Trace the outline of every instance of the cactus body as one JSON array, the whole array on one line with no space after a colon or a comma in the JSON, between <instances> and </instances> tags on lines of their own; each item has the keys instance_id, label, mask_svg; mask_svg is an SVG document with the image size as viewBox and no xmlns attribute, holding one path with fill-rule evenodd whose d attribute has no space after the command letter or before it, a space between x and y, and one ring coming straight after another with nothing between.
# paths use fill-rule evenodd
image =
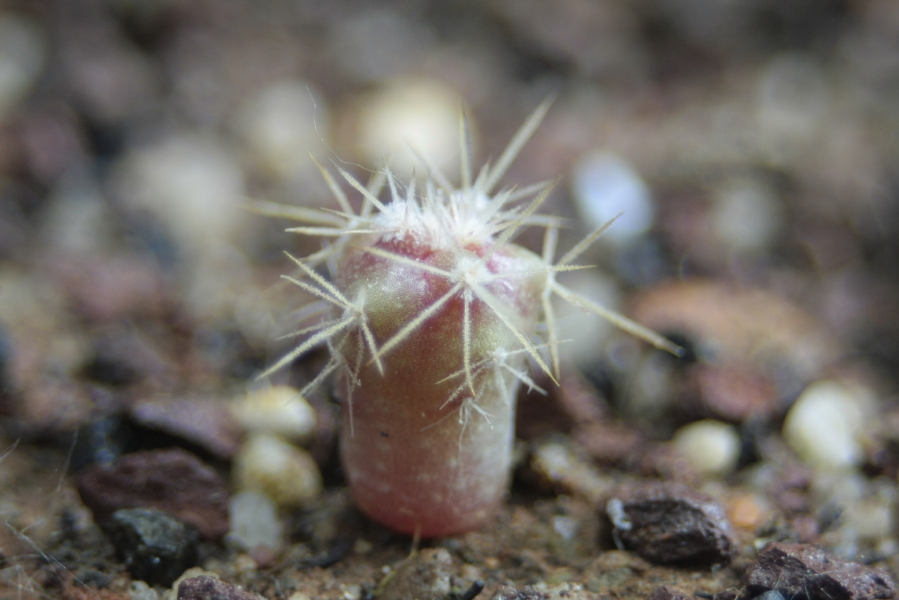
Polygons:
<instances>
[{"instance_id":1,"label":"cactus body","mask_svg":"<svg viewBox=\"0 0 899 600\"><path fill-rule=\"evenodd\" d=\"M484 167L472 182L466 127L461 127L462 185L455 189L432 164L425 188L418 193L414 181L402 190L387 169L366 188L338 166L341 176L364 197L361 209L355 212L343 191L325 168L321 171L342 210L317 210L256 202L255 211L304 223L287 231L337 238L321 251L302 260L294 259L301 276L284 278L319 299L307 312L325 317L296 333L306 339L261 376L279 369L316 345L327 344L331 360L302 394L336 372L343 409L341 452L344 469L357 505L372 518L399 531L429 537L460 533L480 526L498 508L508 483L517 387L522 383L539 390L528 376L525 362L530 360L551 377L559 370L551 295L558 296L672 352L679 350L662 337L580 296L555 281L556 272L580 268L571 264L605 228L599 228L553 264L557 220L534 213L549 193L547 184L492 194L502 176L549 108L545 102L523 125L493 167ZM522 226L547 227L542 257L509 242ZM548 364L534 339L538 320L545 322ZM383 204L378 197L385 181L389 184L392 200ZM325 263L331 270L330 280L314 270ZM517 200L537 195L525 206L515 204Z\"/></svg>"},{"instance_id":2,"label":"cactus body","mask_svg":"<svg viewBox=\"0 0 899 600\"><path fill-rule=\"evenodd\" d=\"M346 406L341 446L344 469L359 507L375 519L399 531L431 537L469 530L483 523L499 505L506 488L513 434L514 398L519 383L513 372L523 370L524 354L515 335L483 300L471 293L467 309L464 289L452 294L429 319L383 357L383 375L374 364L363 365L354 391L345 380L342 392ZM453 291L453 282L442 276L357 250L344 259L338 284L351 295L358 289L365 289L366 311L375 340L391 340L401 328ZM503 305L519 330L530 336L536 325L545 278L541 258L519 247L509 244L497 250L482 268L497 277L484 286ZM377 247L452 272L465 262L476 264L486 247L435 250L427 246L411 249L404 243L376 241ZM467 318L470 331L471 387L466 379L464 341ZM359 351L351 345L349 353Z\"/></svg>"}]
</instances>

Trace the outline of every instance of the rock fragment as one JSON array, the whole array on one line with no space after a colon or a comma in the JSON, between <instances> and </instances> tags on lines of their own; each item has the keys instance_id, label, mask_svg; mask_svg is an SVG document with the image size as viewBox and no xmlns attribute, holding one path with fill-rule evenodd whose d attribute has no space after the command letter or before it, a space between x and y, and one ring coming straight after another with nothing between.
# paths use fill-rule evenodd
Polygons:
<instances>
[{"instance_id":1,"label":"rock fragment","mask_svg":"<svg viewBox=\"0 0 899 600\"><path fill-rule=\"evenodd\" d=\"M227 403L213 398L157 398L137 403L131 410L131 419L140 426L178 438L198 447L221 459L231 459L237 451L240 443L240 427L230 413Z\"/></svg>"},{"instance_id":2,"label":"rock fragment","mask_svg":"<svg viewBox=\"0 0 899 600\"><path fill-rule=\"evenodd\" d=\"M202 537L212 540L219 540L229 530L228 507L228 493L224 482L214 470L186 451L177 448L132 453L124 456L119 462L106 465L98 464L85 469L76 478L77 489L83 502L90 508L97 523L104 526L118 509L143 507L162 510L197 528Z\"/></svg>"},{"instance_id":3,"label":"rock fragment","mask_svg":"<svg viewBox=\"0 0 899 600\"><path fill-rule=\"evenodd\" d=\"M655 564L710 565L729 563L735 551L732 529L723 507L707 496L678 483L655 482L623 488L608 502L607 511L615 529L615 533L624 545Z\"/></svg>"},{"instance_id":4,"label":"rock fragment","mask_svg":"<svg viewBox=\"0 0 899 600\"><path fill-rule=\"evenodd\" d=\"M809 600L879 600L893 598L895 593L894 583L886 573L857 563L847 562L813 545L771 542L761 551L755 564L746 571L744 582L748 593L756 596L775 589L787 598L801 598Z\"/></svg>"},{"instance_id":5,"label":"rock fragment","mask_svg":"<svg viewBox=\"0 0 899 600\"><path fill-rule=\"evenodd\" d=\"M198 537L197 532L177 519L161 511L154 509L135 508L117 510L106 525L106 532L132 576L150 584L169 585L188 568L196 564Z\"/></svg>"}]
</instances>

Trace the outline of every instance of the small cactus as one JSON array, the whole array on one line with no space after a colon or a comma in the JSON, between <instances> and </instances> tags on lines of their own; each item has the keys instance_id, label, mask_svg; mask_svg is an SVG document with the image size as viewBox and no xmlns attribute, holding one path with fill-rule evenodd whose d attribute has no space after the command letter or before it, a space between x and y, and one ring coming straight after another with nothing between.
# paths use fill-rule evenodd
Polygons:
<instances>
[{"instance_id":1,"label":"small cactus","mask_svg":"<svg viewBox=\"0 0 899 600\"><path fill-rule=\"evenodd\" d=\"M486 166L472 178L467 128L461 118L462 185L454 188L435 166L426 163L430 176L420 191L414 180L403 188L387 168L366 187L338 166L339 174L363 196L361 211L355 212L331 173L318 165L342 210L318 210L257 203L257 211L303 222L291 232L335 238L328 247L302 260L294 258L299 275L284 278L317 298L320 320L299 332L306 339L262 375L278 370L317 345L328 345L330 360L304 393L335 372L339 378L339 394L344 406L341 451L344 470L356 502L372 518L401 532L431 537L461 533L482 525L502 502L509 476L516 394L520 383L542 392L527 373L529 359L554 380L560 369L551 299L554 294L674 353L679 349L657 334L571 291L554 280L557 272L583 268L572 264L606 227L597 229L554 263L558 219L535 213L550 191L547 182L523 189L495 192L501 177L542 120L550 104L544 103L524 123L494 166ZM510 242L520 228L533 225L546 227L542 257ZM378 197L386 181L392 201L384 203ZM547 326L544 340L535 337L540 321ZM322 264L329 266L330 279L314 270Z\"/></svg>"}]
</instances>

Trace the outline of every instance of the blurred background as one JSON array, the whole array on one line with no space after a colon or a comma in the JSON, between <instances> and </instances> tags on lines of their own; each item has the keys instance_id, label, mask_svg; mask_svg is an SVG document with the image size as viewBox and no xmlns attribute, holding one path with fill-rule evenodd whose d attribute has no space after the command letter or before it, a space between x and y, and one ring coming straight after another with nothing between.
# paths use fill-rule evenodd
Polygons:
<instances>
[{"instance_id":1,"label":"blurred background","mask_svg":"<svg viewBox=\"0 0 899 600\"><path fill-rule=\"evenodd\" d=\"M899 175L899 6L890 0L703 2L593 0L452 2L97 0L0 2L0 316L5 382L11 390L63 384L73 372L129 381L135 376L164 388L242 383L280 351L273 339L291 329L289 309L300 305L274 284L288 267L281 251L312 252L320 242L282 233L285 224L241 210L245 197L320 207L333 202L311 160L338 161L362 180L386 159L407 178L415 166L406 143L414 145L453 177L458 167L457 116L464 106L473 125L476 165L497 156L522 120L546 97L556 97L549 116L506 178L510 186L561 177L546 210L572 219L567 242L623 211L591 259L604 268L570 283L618 309L633 290L673 279L701 277L772 291L821 321L822 327L891 377L899 362L895 256ZM521 243L538 248L540 232L525 232ZM590 349L575 348L569 354L588 364Z\"/></svg>"}]
</instances>

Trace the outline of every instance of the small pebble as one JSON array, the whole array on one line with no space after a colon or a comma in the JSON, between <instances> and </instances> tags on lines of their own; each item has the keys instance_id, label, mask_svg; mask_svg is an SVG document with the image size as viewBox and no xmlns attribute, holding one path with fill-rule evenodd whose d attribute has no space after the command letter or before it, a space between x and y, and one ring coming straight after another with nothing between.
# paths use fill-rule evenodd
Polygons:
<instances>
[{"instance_id":1,"label":"small pebble","mask_svg":"<svg viewBox=\"0 0 899 600\"><path fill-rule=\"evenodd\" d=\"M319 154L324 147L327 134L327 108L323 98L308 83L295 80L284 80L265 87L258 94L239 115L236 125L252 152L253 158L272 174L284 178L291 176L311 165L310 154Z\"/></svg>"},{"instance_id":2,"label":"small pebble","mask_svg":"<svg viewBox=\"0 0 899 600\"><path fill-rule=\"evenodd\" d=\"M712 226L716 239L736 251L762 251L770 245L780 231L783 217L780 202L771 186L757 179L729 181L717 191L711 215Z\"/></svg>"},{"instance_id":3,"label":"small pebble","mask_svg":"<svg viewBox=\"0 0 899 600\"><path fill-rule=\"evenodd\" d=\"M247 218L238 206L244 192L244 176L237 159L226 145L213 137L194 134L184 134L171 137L153 146L134 152L126 157L115 175L119 193L136 209L146 211L165 227L175 240L179 249L194 257L205 257L233 239Z\"/></svg>"},{"instance_id":4,"label":"small pebble","mask_svg":"<svg viewBox=\"0 0 899 600\"><path fill-rule=\"evenodd\" d=\"M728 516L730 521L736 528L748 530L755 530L771 518L771 511L764 500L754 494L747 493L736 497L729 502L728 509Z\"/></svg>"},{"instance_id":5,"label":"small pebble","mask_svg":"<svg viewBox=\"0 0 899 600\"><path fill-rule=\"evenodd\" d=\"M787 413L783 428L784 438L803 460L812 465L825 469L845 469L859 465L863 459L863 451L860 441L864 419L858 396L853 390L835 381L825 380L810 384Z\"/></svg>"},{"instance_id":6,"label":"small pebble","mask_svg":"<svg viewBox=\"0 0 899 600\"><path fill-rule=\"evenodd\" d=\"M240 433L238 425L229 412L227 404L215 398L187 398L162 396L134 403L130 415L133 422L143 427L170 435L200 447L218 458L231 459L237 451L240 443Z\"/></svg>"},{"instance_id":7,"label":"small pebble","mask_svg":"<svg viewBox=\"0 0 899 600\"><path fill-rule=\"evenodd\" d=\"M262 546L275 550L281 548L283 541L283 526L277 515L277 508L272 500L263 493L255 490L244 490L233 495L229 501L229 509L231 524L229 537L237 542L247 549L251 549Z\"/></svg>"},{"instance_id":8,"label":"small pebble","mask_svg":"<svg viewBox=\"0 0 899 600\"><path fill-rule=\"evenodd\" d=\"M13 106L28 93L41 71L46 51L43 36L34 23L28 19L10 12L0 12L0 121Z\"/></svg>"},{"instance_id":9,"label":"small pebble","mask_svg":"<svg viewBox=\"0 0 899 600\"><path fill-rule=\"evenodd\" d=\"M390 82L362 100L358 112L358 145L363 158L371 165L380 167L386 157L392 171L407 178L415 171L420 174L427 173L427 167L415 155L410 147L439 168L451 180L455 179L459 163L459 109L464 104L456 92L439 81L427 79L399 79Z\"/></svg>"},{"instance_id":10,"label":"small pebble","mask_svg":"<svg viewBox=\"0 0 899 600\"><path fill-rule=\"evenodd\" d=\"M676 431L672 441L674 446L691 464L696 471L703 475L710 476L724 476L734 471L740 457L741 447L741 441L739 433L734 426L719 421L707 419L685 425Z\"/></svg>"},{"instance_id":11,"label":"small pebble","mask_svg":"<svg viewBox=\"0 0 899 600\"><path fill-rule=\"evenodd\" d=\"M122 509L115 512L105 528L118 553L133 576L150 584L168 586L188 568L196 564L198 536L196 531L170 515L155 509L136 508L132 509Z\"/></svg>"},{"instance_id":12,"label":"small pebble","mask_svg":"<svg viewBox=\"0 0 899 600\"><path fill-rule=\"evenodd\" d=\"M588 228L592 230L615 219L614 223L602 234L601 239L619 243L631 242L651 228L654 217L654 204L649 188L630 163L621 157L611 153L599 151L584 155L575 166L571 178L572 192L576 205Z\"/></svg>"},{"instance_id":13,"label":"small pebble","mask_svg":"<svg viewBox=\"0 0 899 600\"><path fill-rule=\"evenodd\" d=\"M605 474L589 461L579 456L570 448L563 444L549 441L542 443L533 449L530 461L530 467L542 484L561 489L566 493L576 494L592 502L597 502L609 493L614 485L614 480Z\"/></svg>"},{"instance_id":14,"label":"small pebble","mask_svg":"<svg viewBox=\"0 0 899 600\"><path fill-rule=\"evenodd\" d=\"M757 561L747 569L743 579L748 593L756 595L775 589L789 598L800 596L812 600L875 600L893 598L895 587L888 573L856 563L847 562L816 546L805 544L795 544L772 542L759 552Z\"/></svg>"},{"instance_id":15,"label":"small pebble","mask_svg":"<svg viewBox=\"0 0 899 600\"><path fill-rule=\"evenodd\" d=\"M317 419L315 411L296 389L288 386L272 386L252 392L231 404L231 413L239 424L249 433L271 434L293 442L304 442L316 431Z\"/></svg>"},{"instance_id":16,"label":"small pebble","mask_svg":"<svg viewBox=\"0 0 899 600\"><path fill-rule=\"evenodd\" d=\"M321 492L323 485L318 466L308 453L274 436L265 434L254 434L246 440L233 461L233 474L236 488L242 490L254 489L263 492L280 507L294 507L302 505L314 498Z\"/></svg>"},{"instance_id":17,"label":"small pebble","mask_svg":"<svg viewBox=\"0 0 899 600\"><path fill-rule=\"evenodd\" d=\"M778 54L763 69L757 85L757 111L759 131L758 135L769 160L776 163L792 159L801 150L805 150L814 142L830 111L833 97L826 70L811 56L796 52Z\"/></svg>"},{"instance_id":18,"label":"small pebble","mask_svg":"<svg viewBox=\"0 0 899 600\"><path fill-rule=\"evenodd\" d=\"M625 487L615 494L608 504L615 509L609 515L616 527L616 534L625 546L651 562L659 564L701 565L729 564L736 550L732 529L723 507L705 495L694 491L682 484L655 482Z\"/></svg>"},{"instance_id":19,"label":"small pebble","mask_svg":"<svg viewBox=\"0 0 899 600\"><path fill-rule=\"evenodd\" d=\"M118 509L144 507L157 508L195 527L205 539L218 540L229 530L227 499L228 495L225 484L215 471L193 455L180 448L129 453L113 464L100 464L89 467L76 476L76 485L81 499L91 511L97 523L104 525Z\"/></svg>"}]
</instances>

